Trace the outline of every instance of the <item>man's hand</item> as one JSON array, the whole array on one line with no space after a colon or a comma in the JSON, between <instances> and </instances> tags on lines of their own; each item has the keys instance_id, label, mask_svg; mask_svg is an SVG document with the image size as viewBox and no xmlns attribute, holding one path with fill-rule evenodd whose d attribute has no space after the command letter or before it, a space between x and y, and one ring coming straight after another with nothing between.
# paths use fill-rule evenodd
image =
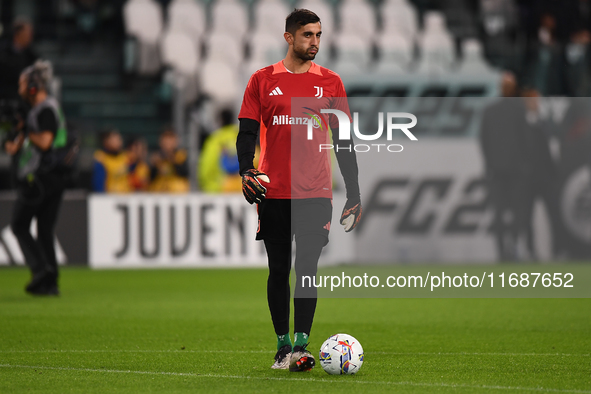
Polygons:
<instances>
[{"instance_id":1,"label":"man's hand","mask_svg":"<svg viewBox=\"0 0 591 394\"><path fill-rule=\"evenodd\" d=\"M345 232L350 232L356 227L360 220L362 213L362 209L361 202L359 197L356 198L348 199L343 210L340 221L340 224L344 226Z\"/></svg>"},{"instance_id":2,"label":"man's hand","mask_svg":"<svg viewBox=\"0 0 591 394\"><path fill-rule=\"evenodd\" d=\"M12 141L9 140L5 141L4 146L5 150L9 155L14 156L21 148L23 144L24 138L23 134L19 132L19 135Z\"/></svg>"},{"instance_id":3,"label":"man's hand","mask_svg":"<svg viewBox=\"0 0 591 394\"><path fill-rule=\"evenodd\" d=\"M243 173L242 178L242 191L245 198L250 204L256 203L260 203L266 197L265 194L268 190L261 184L260 180L270 184L270 180L266 174L255 169L249 169Z\"/></svg>"}]
</instances>

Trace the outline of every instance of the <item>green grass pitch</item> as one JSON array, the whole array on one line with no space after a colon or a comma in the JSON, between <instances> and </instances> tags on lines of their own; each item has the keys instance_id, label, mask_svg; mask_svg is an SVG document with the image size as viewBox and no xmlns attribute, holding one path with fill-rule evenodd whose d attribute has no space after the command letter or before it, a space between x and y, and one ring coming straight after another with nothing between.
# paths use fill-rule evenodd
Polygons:
<instances>
[{"instance_id":1,"label":"green grass pitch","mask_svg":"<svg viewBox=\"0 0 591 394\"><path fill-rule=\"evenodd\" d=\"M526 392L591 393L591 299L319 299L310 347L316 354L323 340L333 333L345 332L359 339L365 349L365 364L356 376L329 376L318 366L308 374L271 370L275 339L266 302L266 273L265 269L96 271L80 268L67 268L62 271L62 295L58 298L34 298L22 292L29 273L21 268L0 269L0 393L54 393L241 392L339 392L364 393L395 392L493 393Z\"/></svg>"}]
</instances>

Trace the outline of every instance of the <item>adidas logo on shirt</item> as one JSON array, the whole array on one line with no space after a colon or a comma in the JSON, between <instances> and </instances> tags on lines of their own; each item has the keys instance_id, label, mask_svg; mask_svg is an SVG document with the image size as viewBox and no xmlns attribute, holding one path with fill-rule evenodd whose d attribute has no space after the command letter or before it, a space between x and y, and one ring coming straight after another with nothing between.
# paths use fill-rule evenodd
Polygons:
<instances>
[{"instance_id":1,"label":"adidas logo on shirt","mask_svg":"<svg viewBox=\"0 0 591 394\"><path fill-rule=\"evenodd\" d=\"M270 93L269 94L270 96L277 95L283 95L283 92L279 89L281 88L277 87Z\"/></svg>"}]
</instances>

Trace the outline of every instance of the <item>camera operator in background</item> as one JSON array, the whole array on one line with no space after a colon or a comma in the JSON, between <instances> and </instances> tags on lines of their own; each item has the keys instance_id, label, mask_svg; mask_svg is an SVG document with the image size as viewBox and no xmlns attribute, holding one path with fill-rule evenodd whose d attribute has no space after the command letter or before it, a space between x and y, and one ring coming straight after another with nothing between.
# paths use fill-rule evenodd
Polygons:
<instances>
[{"instance_id":1,"label":"camera operator in background","mask_svg":"<svg viewBox=\"0 0 591 394\"><path fill-rule=\"evenodd\" d=\"M59 209L75 151L69 141L65 119L57 100L48 94L48 87L52 77L51 63L39 60L22 72L19 81L19 93L30 107L20 129L13 139L3 142L7 153L13 156L14 172L17 191L17 199L14 207L11 225L32 275L32 279L26 287L28 293L36 295L58 295L58 268L54 245L54 233ZM34 239L30 231L31 223L34 216L37 221L37 239Z\"/></svg>"}]
</instances>

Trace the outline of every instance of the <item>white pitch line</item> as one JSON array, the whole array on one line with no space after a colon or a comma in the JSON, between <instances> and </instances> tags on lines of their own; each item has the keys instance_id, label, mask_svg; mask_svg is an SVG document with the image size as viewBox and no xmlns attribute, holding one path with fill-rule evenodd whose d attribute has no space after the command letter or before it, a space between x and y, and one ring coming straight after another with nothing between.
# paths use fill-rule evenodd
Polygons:
<instances>
[{"instance_id":1,"label":"white pitch line","mask_svg":"<svg viewBox=\"0 0 591 394\"><path fill-rule=\"evenodd\" d=\"M40 350L10 350L0 351L0 354L5 353L225 353L248 354L261 354L265 353L270 354L274 354L274 351L260 350L216 350L183 350L179 349L159 350L143 350L139 349L137 350L129 349L131 350L119 349L98 349L94 350L90 349L86 350L66 349L61 350L53 349L44 349Z\"/></svg>"},{"instance_id":2,"label":"white pitch line","mask_svg":"<svg viewBox=\"0 0 591 394\"><path fill-rule=\"evenodd\" d=\"M498 352L482 353L474 352L476 353L462 352L417 352L413 353L397 352L381 352L371 352L371 354L392 355L424 355L463 356L522 356L526 357L533 356L569 356L590 357L591 354L578 354L556 353L502 353Z\"/></svg>"},{"instance_id":3,"label":"white pitch line","mask_svg":"<svg viewBox=\"0 0 591 394\"><path fill-rule=\"evenodd\" d=\"M237 379L253 380L294 381L329 383L351 383L373 385L389 385L408 386L431 387L459 388L474 389L505 390L515 390L545 392L570 393L591 394L591 391L581 390L556 389L537 387L475 385L434 383L406 382L394 382L366 381L346 379L337 380L331 379L305 378L292 378L249 376L213 374L205 374L174 372L167 372L120 370L81 368L58 367L0 364L0 368L54 370L61 371L89 372L123 374L151 375L168 376L182 376L202 378Z\"/></svg>"},{"instance_id":4,"label":"white pitch line","mask_svg":"<svg viewBox=\"0 0 591 394\"><path fill-rule=\"evenodd\" d=\"M127 350L123 349L90 349L86 350L66 349L61 350L55 349L27 350L0 350L0 354L5 353L184 353L225 353L248 354L270 354L275 352L264 350L183 350L179 349L159 350L153 350L131 349ZM553 353L511 353L493 352L489 353L467 352L385 352L378 351L374 352L367 352L367 354L384 355L394 355L417 356L429 355L434 356L507 356L528 357L532 356L557 357L590 357L591 354Z\"/></svg>"}]
</instances>

